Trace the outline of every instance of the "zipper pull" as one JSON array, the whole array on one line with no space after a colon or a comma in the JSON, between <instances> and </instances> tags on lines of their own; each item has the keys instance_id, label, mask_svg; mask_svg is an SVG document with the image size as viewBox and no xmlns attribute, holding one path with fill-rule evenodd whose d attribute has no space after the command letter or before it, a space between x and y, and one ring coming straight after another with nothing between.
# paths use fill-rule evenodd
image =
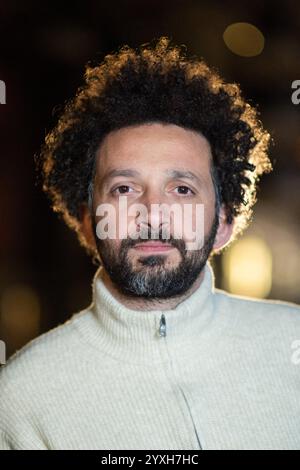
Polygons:
<instances>
[{"instance_id":1,"label":"zipper pull","mask_svg":"<svg viewBox=\"0 0 300 470\"><path fill-rule=\"evenodd\" d=\"M160 319L159 334L161 336L166 336L166 323L165 316L166 315L162 314Z\"/></svg>"}]
</instances>

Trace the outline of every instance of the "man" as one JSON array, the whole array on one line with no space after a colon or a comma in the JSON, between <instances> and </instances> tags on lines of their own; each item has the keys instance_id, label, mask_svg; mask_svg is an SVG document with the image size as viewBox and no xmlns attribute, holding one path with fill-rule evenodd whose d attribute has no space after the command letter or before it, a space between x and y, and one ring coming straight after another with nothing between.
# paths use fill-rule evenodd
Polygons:
<instances>
[{"instance_id":1,"label":"man","mask_svg":"<svg viewBox=\"0 0 300 470\"><path fill-rule=\"evenodd\" d=\"M256 198L256 185L260 175L273 169L268 156L269 133L264 130L255 110L243 98L237 84L227 84L201 60L187 58L179 47L171 47L168 38L162 36L153 48L145 45L137 51L124 47L117 53L106 56L101 65L87 68L84 86L66 107L53 131L47 137L38 162L43 173L45 190L51 198L53 207L78 234L80 241L100 264L94 278L92 304L62 325L40 336L15 354L0 372L0 449L300 449L300 374L292 348L300 338L300 307L292 303L235 296L215 288L210 257L228 246L248 225ZM166 210L155 211L157 204ZM182 216L174 217L177 209ZM184 217L186 207L191 211Z\"/></svg>"}]
</instances>

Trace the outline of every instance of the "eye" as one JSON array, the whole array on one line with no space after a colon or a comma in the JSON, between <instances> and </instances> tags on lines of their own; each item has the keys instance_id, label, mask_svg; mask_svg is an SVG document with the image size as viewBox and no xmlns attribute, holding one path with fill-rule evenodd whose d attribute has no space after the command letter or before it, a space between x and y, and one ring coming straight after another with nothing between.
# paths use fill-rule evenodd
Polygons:
<instances>
[{"instance_id":1,"label":"eye","mask_svg":"<svg viewBox=\"0 0 300 470\"><path fill-rule=\"evenodd\" d=\"M114 193L119 194L125 194L129 192L128 189L133 189L126 185L121 185L115 188L111 191L114 195Z\"/></svg>"},{"instance_id":2,"label":"eye","mask_svg":"<svg viewBox=\"0 0 300 470\"><path fill-rule=\"evenodd\" d=\"M188 187L184 185L181 185L175 188L176 189L180 189L179 194L187 195L189 193L186 191L190 191L190 194L195 194L193 190L192 190Z\"/></svg>"}]
</instances>

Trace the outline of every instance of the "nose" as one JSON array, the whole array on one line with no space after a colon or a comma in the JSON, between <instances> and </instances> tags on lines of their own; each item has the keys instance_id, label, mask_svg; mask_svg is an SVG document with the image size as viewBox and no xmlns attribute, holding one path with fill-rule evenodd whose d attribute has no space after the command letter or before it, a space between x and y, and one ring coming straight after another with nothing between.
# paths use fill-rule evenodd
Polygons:
<instances>
[{"instance_id":1,"label":"nose","mask_svg":"<svg viewBox=\"0 0 300 470\"><path fill-rule=\"evenodd\" d=\"M143 198L140 202L145 206L145 214L139 216L139 223L143 229L148 228L152 230L157 232L167 225L169 226L169 217L168 206L163 194L159 190L153 191L147 191Z\"/></svg>"}]
</instances>

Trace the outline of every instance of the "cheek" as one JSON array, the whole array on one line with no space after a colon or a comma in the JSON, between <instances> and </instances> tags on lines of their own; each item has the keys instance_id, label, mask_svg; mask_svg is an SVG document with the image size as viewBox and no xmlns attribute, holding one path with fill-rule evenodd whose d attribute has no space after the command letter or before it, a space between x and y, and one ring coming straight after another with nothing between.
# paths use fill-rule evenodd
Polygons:
<instances>
[{"instance_id":1,"label":"cheek","mask_svg":"<svg viewBox=\"0 0 300 470\"><path fill-rule=\"evenodd\" d=\"M215 195L213 186L211 185L208 190L203 197L201 201L201 207L198 211L194 210L193 225L196 230L196 214L198 214L197 217L198 223L200 223L200 228L203 227L204 235L208 235L211 229L215 216Z\"/></svg>"},{"instance_id":2,"label":"cheek","mask_svg":"<svg viewBox=\"0 0 300 470\"><path fill-rule=\"evenodd\" d=\"M182 216L172 216L172 229L174 234L181 234L184 239L189 239L191 233L195 234L196 232L203 231L205 235L209 232L212 222L214 215L214 213L210 205L200 202L195 203L187 203L181 207Z\"/></svg>"},{"instance_id":3,"label":"cheek","mask_svg":"<svg viewBox=\"0 0 300 470\"><path fill-rule=\"evenodd\" d=\"M134 236L137 232L137 227L136 218L137 217L128 215L128 213L118 212L117 211L116 220L117 218L116 223L117 241L118 240L122 241L123 239L132 238L137 238Z\"/></svg>"},{"instance_id":4,"label":"cheek","mask_svg":"<svg viewBox=\"0 0 300 470\"><path fill-rule=\"evenodd\" d=\"M210 232L214 217L214 207L211 206L215 201L205 203L201 202L193 203L182 207L182 220L174 220L174 234L179 234L178 238L183 238L186 244L186 248L188 251L193 250L198 250L202 248L205 242L205 238Z\"/></svg>"},{"instance_id":5,"label":"cheek","mask_svg":"<svg viewBox=\"0 0 300 470\"><path fill-rule=\"evenodd\" d=\"M96 206L96 213L95 217L96 227L96 234L98 239L108 241L111 245L114 241L114 243L118 248L122 239L127 238L128 234L128 223L129 221L127 213L122 204L110 201L103 202L103 198Z\"/></svg>"}]
</instances>

